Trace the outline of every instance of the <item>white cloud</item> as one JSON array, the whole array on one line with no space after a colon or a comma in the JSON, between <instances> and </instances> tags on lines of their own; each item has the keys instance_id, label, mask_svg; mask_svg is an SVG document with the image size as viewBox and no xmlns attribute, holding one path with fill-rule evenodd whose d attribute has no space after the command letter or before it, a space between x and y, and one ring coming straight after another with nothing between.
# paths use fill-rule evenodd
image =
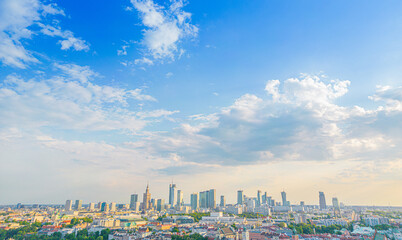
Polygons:
<instances>
[{"instance_id":1,"label":"white cloud","mask_svg":"<svg viewBox=\"0 0 402 240\"><path fill-rule=\"evenodd\" d=\"M98 75L89 68L71 64L62 65L56 64L56 69L60 69L66 74L60 74L50 78L44 79L32 79L26 80L16 75L9 75L0 87L0 115L2 116L0 122L3 127L13 127L26 126L27 128L36 127L55 127L61 129L106 130L115 130L124 129L135 132L143 128L148 122L147 118L157 118L159 114L154 115L146 113L139 118L140 112L131 111L127 108L129 99L140 101L156 101L154 97L142 93L143 89L135 89L131 90L103 85L94 84L91 80ZM159 116L167 116L170 111L158 110L162 112Z\"/></svg>"},{"instance_id":2,"label":"white cloud","mask_svg":"<svg viewBox=\"0 0 402 240\"><path fill-rule=\"evenodd\" d=\"M3 64L20 68L26 68L26 65L30 63L39 63L38 59L33 56L32 52L26 49L21 42L22 39L29 39L37 33L30 28L31 26L36 25L43 27L42 32L51 36L58 36L64 38L60 43L63 49L73 48L78 51L88 49L88 45L82 40L74 37L72 31L62 31L61 29L42 24L45 22L47 15L65 15L63 10L59 9L56 4L44 4L38 0L4 0L0 2L0 59Z\"/></svg>"},{"instance_id":3,"label":"white cloud","mask_svg":"<svg viewBox=\"0 0 402 240\"><path fill-rule=\"evenodd\" d=\"M380 106L376 111L357 106L340 106L335 102L347 93L350 81L332 80L315 76L303 75L299 78L292 78L281 82L277 80L268 81L265 89L270 97L261 97L251 94L246 94L237 99L231 106L222 108L219 112L205 116L201 114L191 116L189 122L182 125L170 133L157 134L144 141L143 145L147 145L151 152L164 156L168 153L175 153L181 156L181 161L204 163L214 163L224 166L258 164L262 162L293 161L333 161L357 159L367 161L373 158L380 159L393 159L402 153L397 147L402 144L401 127L394 119L399 117L400 88L379 88L372 99L381 103L385 102L386 106ZM175 168L168 168L167 172L181 171Z\"/></svg>"},{"instance_id":4,"label":"white cloud","mask_svg":"<svg viewBox=\"0 0 402 240\"><path fill-rule=\"evenodd\" d=\"M182 10L184 6L183 1L178 0L172 1L170 5L166 8L155 3L151 0L130 0L136 10L139 12L142 23L146 28L143 32L143 38L142 43L146 49L146 56L150 56L156 60L162 60L166 58L172 60L183 52L179 45L182 40L186 38L191 38L197 36L198 32L198 28L190 23L191 19L191 14Z\"/></svg>"},{"instance_id":5,"label":"white cloud","mask_svg":"<svg viewBox=\"0 0 402 240\"><path fill-rule=\"evenodd\" d=\"M77 51L88 51L89 49L89 45L85 42L87 41L81 39L74 36L73 32L66 30L61 30L60 27L55 27L48 25L40 24L38 25L42 27L41 32L46 35L54 37L59 37L63 39L64 40L59 40L58 42L61 46L62 51L63 50L67 50L71 48Z\"/></svg>"}]
</instances>

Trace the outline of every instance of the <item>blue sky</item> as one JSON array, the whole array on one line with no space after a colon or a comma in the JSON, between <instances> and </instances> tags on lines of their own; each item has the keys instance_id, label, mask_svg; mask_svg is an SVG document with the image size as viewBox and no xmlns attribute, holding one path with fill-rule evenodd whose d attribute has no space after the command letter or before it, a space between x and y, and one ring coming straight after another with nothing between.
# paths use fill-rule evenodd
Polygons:
<instances>
[{"instance_id":1,"label":"blue sky","mask_svg":"<svg viewBox=\"0 0 402 240\"><path fill-rule=\"evenodd\" d=\"M167 183L174 179L188 196L193 192L214 187L234 202L236 189L242 188L251 196L260 188L279 199L279 192L285 188L294 201L318 202L318 190L352 204L401 205L402 191L395 191L402 183L401 137L402 95L400 67L402 63L402 3L398 1L156 1L149 0L115 1L80 1L0 0L0 160L2 165L0 186L7 194L0 196L0 203L29 202L62 202L68 198L81 198L85 201L127 201L130 193L143 191L145 182L150 181L156 196L167 198ZM32 192L32 185L45 183L49 188Z\"/></svg>"}]
</instances>

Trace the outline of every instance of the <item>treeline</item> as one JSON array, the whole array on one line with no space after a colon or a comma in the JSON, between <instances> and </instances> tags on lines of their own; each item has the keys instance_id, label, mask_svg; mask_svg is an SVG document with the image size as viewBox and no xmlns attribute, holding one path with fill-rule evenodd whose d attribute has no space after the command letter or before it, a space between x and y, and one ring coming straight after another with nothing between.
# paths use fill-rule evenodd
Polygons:
<instances>
[{"instance_id":1,"label":"treeline","mask_svg":"<svg viewBox=\"0 0 402 240\"><path fill-rule=\"evenodd\" d=\"M0 240L9 239L11 238L17 240L56 240L63 239L61 234L60 232L56 232L49 236L47 235L38 235L38 232L41 228L41 226L38 226L38 222L34 224L31 224L17 229L5 230L0 230ZM64 235L64 239L71 240L108 240L108 236L110 232L110 229L105 229L100 232L88 233L88 229L79 230L76 234L74 233Z\"/></svg>"},{"instance_id":2,"label":"treeline","mask_svg":"<svg viewBox=\"0 0 402 240\"><path fill-rule=\"evenodd\" d=\"M344 228L348 228L346 229L351 230L352 226L350 223L350 226L344 227L340 225L331 225L327 227L328 226L319 226L311 224L299 223L301 224L290 224L289 223L288 228L293 229L295 229L298 234L314 234L314 228L316 234L326 233L333 234L339 234L341 229Z\"/></svg>"},{"instance_id":3,"label":"treeline","mask_svg":"<svg viewBox=\"0 0 402 240\"><path fill-rule=\"evenodd\" d=\"M197 233L195 234L181 236L179 235L171 235L171 239L174 240L205 240L209 239L207 237L203 237L203 236Z\"/></svg>"}]
</instances>

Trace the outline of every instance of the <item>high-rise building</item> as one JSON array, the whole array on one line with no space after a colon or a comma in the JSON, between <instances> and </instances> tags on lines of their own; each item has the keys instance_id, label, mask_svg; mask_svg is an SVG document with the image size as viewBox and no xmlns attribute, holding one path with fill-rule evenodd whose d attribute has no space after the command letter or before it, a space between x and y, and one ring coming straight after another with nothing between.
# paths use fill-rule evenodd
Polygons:
<instances>
[{"instance_id":1,"label":"high-rise building","mask_svg":"<svg viewBox=\"0 0 402 240\"><path fill-rule=\"evenodd\" d=\"M262 204L267 204L267 192L265 192L262 196Z\"/></svg>"},{"instance_id":2,"label":"high-rise building","mask_svg":"<svg viewBox=\"0 0 402 240\"><path fill-rule=\"evenodd\" d=\"M208 206L208 191L202 191L204 192L200 192L199 195L199 207L202 208L207 208Z\"/></svg>"},{"instance_id":3,"label":"high-rise building","mask_svg":"<svg viewBox=\"0 0 402 240\"><path fill-rule=\"evenodd\" d=\"M220 198L220 207L225 207L226 206L225 197L222 195Z\"/></svg>"},{"instance_id":4,"label":"high-rise building","mask_svg":"<svg viewBox=\"0 0 402 240\"><path fill-rule=\"evenodd\" d=\"M238 190L237 193L237 204L241 204L239 205L243 204L243 199L244 201L243 196L243 190Z\"/></svg>"},{"instance_id":5,"label":"high-rise building","mask_svg":"<svg viewBox=\"0 0 402 240\"><path fill-rule=\"evenodd\" d=\"M192 210L196 211L198 208L199 204L198 195L197 193L193 193L192 195L191 193L191 206Z\"/></svg>"},{"instance_id":6,"label":"high-rise building","mask_svg":"<svg viewBox=\"0 0 402 240\"><path fill-rule=\"evenodd\" d=\"M216 208L216 189L210 189L208 195L208 208Z\"/></svg>"},{"instance_id":7,"label":"high-rise building","mask_svg":"<svg viewBox=\"0 0 402 240\"><path fill-rule=\"evenodd\" d=\"M182 206L183 204L183 192L181 190L177 190L177 201L176 205L178 206Z\"/></svg>"},{"instance_id":8,"label":"high-rise building","mask_svg":"<svg viewBox=\"0 0 402 240\"><path fill-rule=\"evenodd\" d=\"M116 203L115 202L111 202L110 204L110 208L109 208L111 212L115 212L116 210Z\"/></svg>"},{"instance_id":9,"label":"high-rise building","mask_svg":"<svg viewBox=\"0 0 402 240\"><path fill-rule=\"evenodd\" d=\"M169 203L171 206L172 207L174 206L175 202L175 196L176 184L173 184L173 183L169 185Z\"/></svg>"},{"instance_id":10,"label":"high-rise building","mask_svg":"<svg viewBox=\"0 0 402 240\"><path fill-rule=\"evenodd\" d=\"M163 211L165 207L165 203L164 199L157 199L157 207L156 207L159 212Z\"/></svg>"},{"instance_id":11,"label":"high-rise building","mask_svg":"<svg viewBox=\"0 0 402 240\"><path fill-rule=\"evenodd\" d=\"M266 201L269 206L273 206L272 203L272 197L268 196L270 197L267 196Z\"/></svg>"},{"instance_id":12,"label":"high-rise building","mask_svg":"<svg viewBox=\"0 0 402 240\"><path fill-rule=\"evenodd\" d=\"M95 203L90 203L88 209L90 211L94 211L95 209Z\"/></svg>"},{"instance_id":13,"label":"high-rise building","mask_svg":"<svg viewBox=\"0 0 402 240\"><path fill-rule=\"evenodd\" d=\"M282 200L282 204L283 206L287 206L287 201L286 192L282 191L281 194Z\"/></svg>"},{"instance_id":14,"label":"high-rise building","mask_svg":"<svg viewBox=\"0 0 402 240\"><path fill-rule=\"evenodd\" d=\"M257 199L256 203L257 201L257 206L261 206L262 201L261 198L261 192L259 189L257 192Z\"/></svg>"},{"instance_id":15,"label":"high-rise building","mask_svg":"<svg viewBox=\"0 0 402 240\"><path fill-rule=\"evenodd\" d=\"M66 200L65 209L67 211L71 211L72 209L72 200Z\"/></svg>"},{"instance_id":16,"label":"high-rise building","mask_svg":"<svg viewBox=\"0 0 402 240\"><path fill-rule=\"evenodd\" d=\"M305 206L305 202L304 201L300 201L300 206Z\"/></svg>"},{"instance_id":17,"label":"high-rise building","mask_svg":"<svg viewBox=\"0 0 402 240\"><path fill-rule=\"evenodd\" d=\"M109 206L106 202L102 202L101 207L101 211L104 212L108 212L109 210Z\"/></svg>"},{"instance_id":18,"label":"high-rise building","mask_svg":"<svg viewBox=\"0 0 402 240\"><path fill-rule=\"evenodd\" d=\"M147 184L146 190L143 196L143 210L149 210L151 206L151 195L149 191L149 185Z\"/></svg>"},{"instance_id":19,"label":"high-rise building","mask_svg":"<svg viewBox=\"0 0 402 240\"><path fill-rule=\"evenodd\" d=\"M333 197L332 200L333 208L335 209L339 209L340 208L339 205L338 199L335 197Z\"/></svg>"},{"instance_id":20,"label":"high-rise building","mask_svg":"<svg viewBox=\"0 0 402 240\"><path fill-rule=\"evenodd\" d=\"M149 189L149 185L147 184L146 190L143 196L143 210L147 210L150 209L151 205L151 195Z\"/></svg>"},{"instance_id":21,"label":"high-rise building","mask_svg":"<svg viewBox=\"0 0 402 240\"><path fill-rule=\"evenodd\" d=\"M326 209L326 203L325 196L323 192L319 192L319 206L321 210L324 209Z\"/></svg>"},{"instance_id":22,"label":"high-rise building","mask_svg":"<svg viewBox=\"0 0 402 240\"><path fill-rule=\"evenodd\" d=\"M136 204L138 201L138 194L132 194L130 198L130 209L134 209L136 205Z\"/></svg>"},{"instance_id":23,"label":"high-rise building","mask_svg":"<svg viewBox=\"0 0 402 240\"><path fill-rule=\"evenodd\" d=\"M80 210L82 207L82 200L76 200L75 203L75 208L76 210Z\"/></svg>"}]
</instances>

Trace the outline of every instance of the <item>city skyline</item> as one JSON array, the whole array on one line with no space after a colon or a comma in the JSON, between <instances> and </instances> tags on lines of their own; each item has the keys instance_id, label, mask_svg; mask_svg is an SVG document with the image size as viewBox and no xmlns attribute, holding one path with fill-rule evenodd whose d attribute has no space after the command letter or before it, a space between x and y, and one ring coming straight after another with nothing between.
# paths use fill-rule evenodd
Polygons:
<instances>
[{"instance_id":1,"label":"city skyline","mask_svg":"<svg viewBox=\"0 0 402 240\"><path fill-rule=\"evenodd\" d=\"M99 1L33 0L0 0L0 204L31 203L64 203L66 199L82 199L86 201L127 202L134 192L139 200L164 198L165 202L177 203L177 198L166 197L180 191L188 204L192 193L203 192L204 204L211 204L209 197L214 195L218 204L222 194L228 203L237 202L237 190L243 190L245 195L253 196L261 189L260 200L266 191L277 201L282 200L281 192L285 190L284 200L294 203L318 204L318 192L325 192L326 206L330 206L334 196L346 204L359 205L402 206L402 46L401 1L347 1L283 1L143 0ZM151 189L151 196L143 194L147 181ZM178 186L167 190L172 180Z\"/></svg>"}]
</instances>

